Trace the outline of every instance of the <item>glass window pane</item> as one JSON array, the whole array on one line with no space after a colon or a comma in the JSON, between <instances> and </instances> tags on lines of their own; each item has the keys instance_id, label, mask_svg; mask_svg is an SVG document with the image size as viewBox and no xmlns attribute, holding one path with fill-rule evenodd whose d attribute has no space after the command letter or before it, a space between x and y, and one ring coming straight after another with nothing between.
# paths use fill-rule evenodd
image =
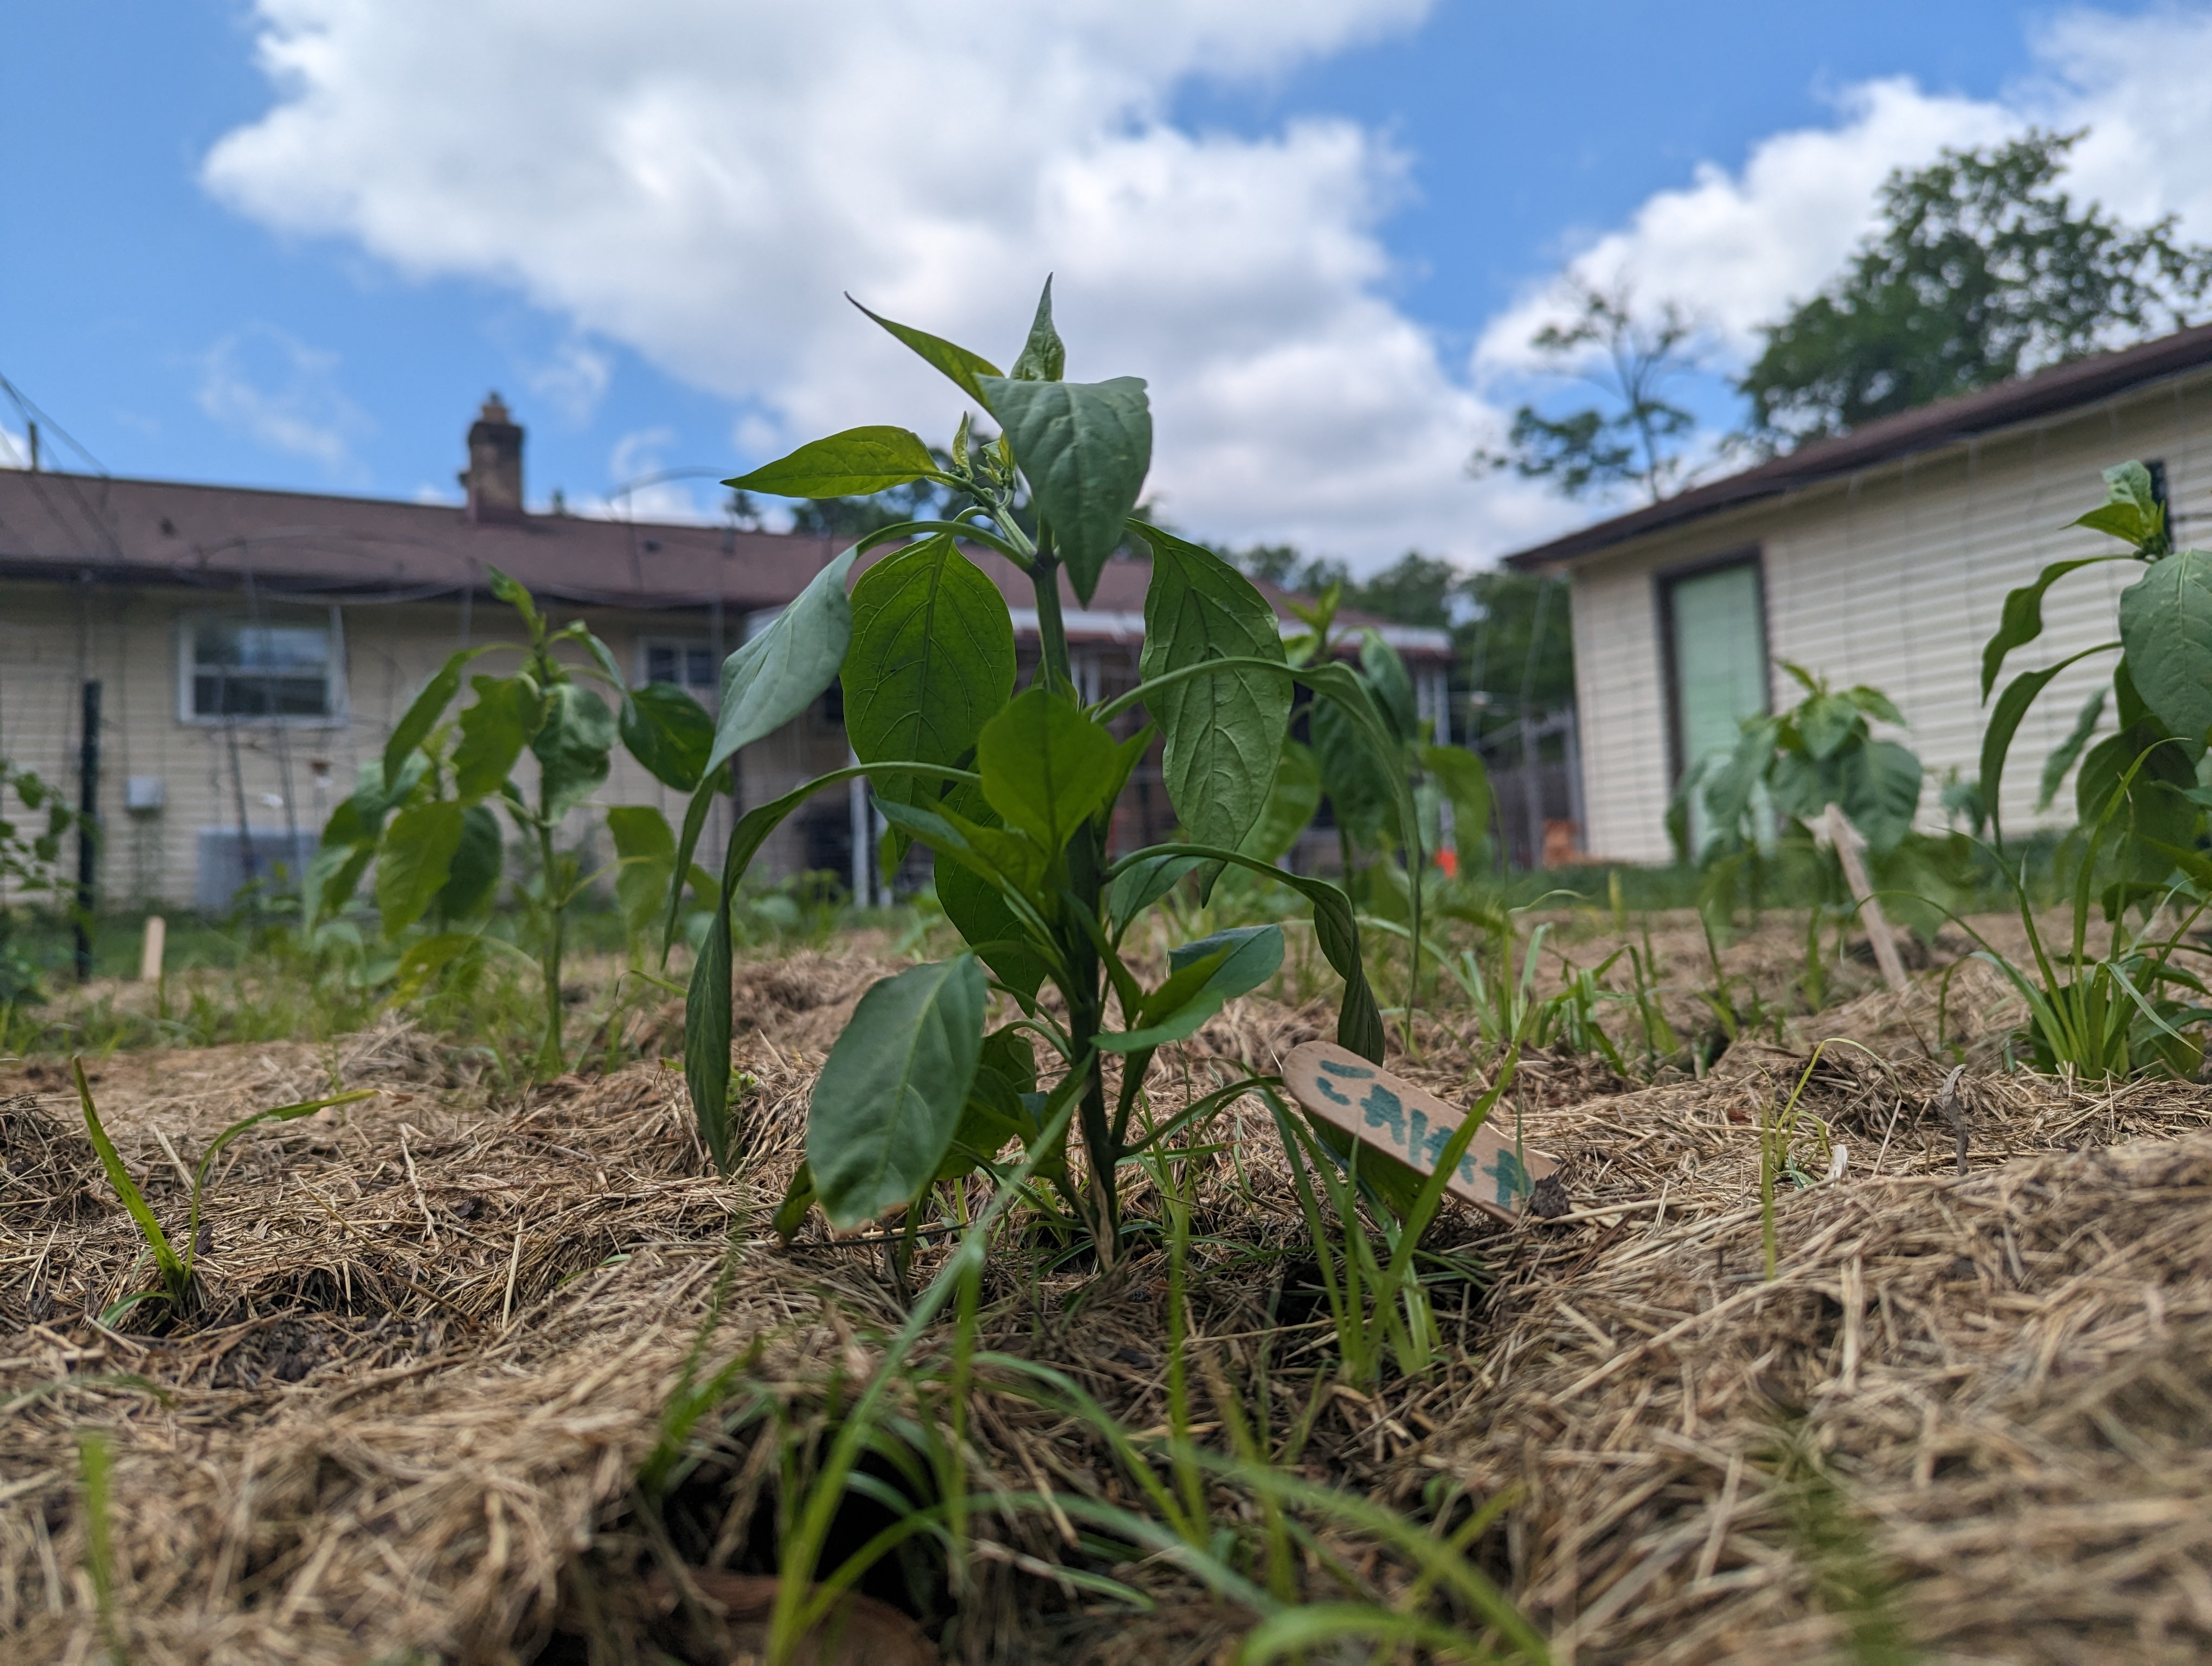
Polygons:
<instances>
[{"instance_id":1,"label":"glass window pane","mask_svg":"<svg viewBox=\"0 0 2212 1666\"><path fill-rule=\"evenodd\" d=\"M688 683L694 688L713 687L717 684L719 678L711 646L701 645L689 648L686 652L686 675Z\"/></svg>"},{"instance_id":2,"label":"glass window pane","mask_svg":"<svg viewBox=\"0 0 2212 1666\"><path fill-rule=\"evenodd\" d=\"M1684 770L1692 770L1709 757L1734 750L1741 722L1768 709L1768 689L1758 569L1747 562L1674 581L1670 587L1674 712ZM1703 846L1706 833L1700 806L1692 804L1692 850Z\"/></svg>"},{"instance_id":3,"label":"glass window pane","mask_svg":"<svg viewBox=\"0 0 2212 1666\"><path fill-rule=\"evenodd\" d=\"M648 644L646 654L646 680L649 683L672 683L678 681L678 652L673 647L664 644Z\"/></svg>"},{"instance_id":4,"label":"glass window pane","mask_svg":"<svg viewBox=\"0 0 2212 1666\"><path fill-rule=\"evenodd\" d=\"M331 634L325 626L302 624L271 624L228 620L197 622L192 631L192 708L198 717L319 717L330 715Z\"/></svg>"}]
</instances>

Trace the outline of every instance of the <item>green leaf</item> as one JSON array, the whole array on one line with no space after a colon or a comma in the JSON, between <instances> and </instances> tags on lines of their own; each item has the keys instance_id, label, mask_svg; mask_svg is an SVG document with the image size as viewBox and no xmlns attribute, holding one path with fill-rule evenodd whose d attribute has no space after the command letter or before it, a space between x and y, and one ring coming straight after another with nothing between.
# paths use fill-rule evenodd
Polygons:
<instances>
[{"instance_id":1,"label":"green leaf","mask_svg":"<svg viewBox=\"0 0 2212 1666\"><path fill-rule=\"evenodd\" d=\"M1884 692L1877 689L1861 684L1846 690L1844 697L1868 715L1904 727L1906 721L1901 712Z\"/></svg>"},{"instance_id":2,"label":"green leaf","mask_svg":"<svg viewBox=\"0 0 2212 1666\"><path fill-rule=\"evenodd\" d=\"M1866 838L1871 850L1885 853L1894 848L1911 832L1924 781L1921 762L1909 749L1893 740L1870 741L1845 753L1840 763L1841 805L1845 815Z\"/></svg>"},{"instance_id":3,"label":"green leaf","mask_svg":"<svg viewBox=\"0 0 2212 1666\"><path fill-rule=\"evenodd\" d=\"M807 444L781 459L721 483L732 489L798 498L828 498L868 496L937 474L939 465L921 441L908 430L887 425L853 429Z\"/></svg>"},{"instance_id":4,"label":"green leaf","mask_svg":"<svg viewBox=\"0 0 2212 1666\"><path fill-rule=\"evenodd\" d=\"M616 879L616 891L627 938L636 942L651 927L669 891L675 862L675 836L665 816L656 807L643 806L611 806L607 812L608 826L620 865Z\"/></svg>"},{"instance_id":5,"label":"green leaf","mask_svg":"<svg viewBox=\"0 0 2212 1666\"><path fill-rule=\"evenodd\" d=\"M1014 636L1010 611L998 587L961 552L951 536L938 534L899 550L864 574L851 595L852 643L843 670L845 725L854 755L863 763L890 758L954 764L973 751L984 723L1006 705L1017 669ZM908 776L877 787L879 796L923 805L939 796L935 786Z\"/></svg>"},{"instance_id":6,"label":"green leaf","mask_svg":"<svg viewBox=\"0 0 2212 1666\"><path fill-rule=\"evenodd\" d=\"M1104 565L1123 539L1125 522L1138 501L1149 465L1152 446L1151 418L1143 380L1126 377L1093 384L979 378L986 405L1001 424L1031 489L1033 505L1050 526L1078 599L1088 605Z\"/></svg>"},{"instance_id":7,"label":"green leaf","mask_svg":"<svg viewBox=\"0 0 2212 1666\"><path fill-rule=\"evenodd\" d=\"M816 1195L810 1167L803 1160L797 1169L771 1221L772 1229L782 1243L787 1244L798 1232L815 1200Z\"/></svg>"},{"instance_id":8,"label":"green leaf","mask_svg":"<svg viewBox=\"0 0 2212 1666\"><path fill-rule=\"evenodd\" d=\"M526 587L496 567L487 567L488 581L495 596L514 609L526 623L534 642L543 636L544 622Z\"/></svg>"},{"instance_id":9,"label":"green leaf","mask_svg":"<svg viewBox=\"0 0 2212 1666\"><path fill-rule=\"evenodd\" d=\"M1009 826L1027 833L1049 856L1063 850L1069 838L1103 806L1115 777L1119 750L1109 732L1056 692L1036 685L1012 701L982 728L976 744L976 761L986 800Z\"/></svg>"},{"instance_id":10,"label":"green leaf","mask_svg":"<svg viewBox=\"0 0 2212 1666\"><path fill-rule=\"evenodd\" d=\"M844 583L860 551L857 545L836 556L767 627L726 658L721 672L720 710L714 744L703 773L710 778L735 754L800 715L836 678L852 635L852 610Z\"/></svg>"},{"instance_id":11,"label":"green leaf","mask_svg":"<svg viewBox=\"0 0 2212 1666\"><path fill-rule=\"evenodd\" d=\"M1121 871L1109 889L1109 917L1117 933L1126 928L1139 913L1168 893L1184 876L1207 866L1201 859L1169 850L1147 856ZM1270 862L1273 860L1247 851L1259 860Z\"/></svg>"},{"instance_id":12,"label":"green leaf","mask_svg":"<svg viewBox=\"0 0 2212 1666\"><path fill-rule=\"evenodd\" d=\"M714 722L693 696L673 684L653 683L629 693L623 702L619 721L620 737L626 749L654 777L672 788L687 793L698 787L714 742Z\"/></svg>"},{"instance_id":13,"label":"green leaf","mask_svg":"<svg viewBox=\"0 0 2212 1666\"><path fill-rule=\"evenodd\" d=\"M1994 708L1984 733L1980 755L1978 791L1980 800L1990 819L1993 831L2001 841L2001 803L1998 794L2009 745L2025 714L2042 690L2069 666L2089 655L2118 648L2118 643L2104 643L2081 651L2047 668L2021 674L2008 684Z\"/></svg>"},{"instance_id":14,"label":"green leaf","mask_svg":"<svg viewBox=\"0 0 2212 1666\"><path fill-rule=\"evenodd\" d=\"M456 962L483 951L489 939L482 932L454 931L437 934L412 943L399 958L392 972L393 1000L404 1002L417 998L441 973Z\"/></svg>"},{"instance_id":15,"label":"green leaf","mask_svg":"<svg viewBox=\"0 0 2212 1666\"><path fill-rule=\"evenodd\" d=\"M2103 471L2108 490L2107 502L2078 518L2072 525L2104 532L2152 555L2160 554L2166 546L2165 506L2158 502L2149 471L2141 462L2132 460Z\"/></svg>"},{"instance_id":16,"label":"green leaf","mask_svg":"<svg viewBox=\"0 0 2212 1666\"><path fill-rule=\"evenodd\" d=\"M1863 733L1864 720L1856 703L1846 697L1820 693L1806 700L1795 714L1797 731L1808 754L1815 761L1829 760L1856 734Z\"/></svg>"},{"instance_id":17,"label":"green leaf","mask_svg":"<svg viewBox=\"0 0 2212 1666\"><path fill-rule=\"evenodd\" d=\"M1013 380L1060 381L1063 378L1066 355L1064 345L1054 327L1052 312L1052 278L1048 275L1027 339L1009 374Z\"/></svg>"},{"instance_id":18,"label":"green leaf","mask_svg":"<svg viewBox=\"0 0 2212 1666\"><path fill-rule=\"evenodd\" d=\"M540 764L540 792L546 815L556 824L572 806L586 799L607 779L617 727L613 713L595 692L572 683L560 683L546 691L545 717L529 743Z\"/></svg>"},{"instance_id":19,"label":"green leaf","mask_svg":"<svg viewBox=\"0 0 2212 1666\"><path fill-rule=\"evenodd\" d=\"M1409 744L1419 738L1417 703L1412 681L1401 655L1371 626L1362 632L1361 671L1376 705L1401 742Z\"/></svg>"},{"instance_id":20,"label":"green leaf","mask_svg":"<svg viewBox=\"0 0 2212 1666\"><path fill-rule=\"evenodd\" d=\"M992 363L969 350L917 329L883 318L848 295L847 299L872 320L949 378L980 405L988 408L988 402L981 388L981 378L997 378L1000 374Z\"/></svg>"},{"instance_id":21,"label":"green leaf","mask_svg":"<svg viewBox=\"0 0 2212 1666\"><path fill-rule=\"evenodd\" d=\"M1432 745L1422 750L1422 766L1440 786L1453 811L1454 842L1462 878L1483 871L1491 857L1490 830L1495 801L1486 767L1477 753L1458 746Z\"/></svg>"},{"instance_id":22,"label":"green leaf","mask_svg":"<svg viewBox=\"0 0 2212 1666\"><path fill-rule=\"evenodd\" d=\"M543 722L546 708L534 681L523 672L503 679L478 675L471 680L477 698L459 716L460 738L452 758L456 795L473 802L496 793L510 775L521 751Z\"/></svg>"},{"instance_id":23,"label":"green leaf","mask_svg":"<svg viewBox=\"0 0 2212 1666\"><path fill-rule=\"evenodd\" d=\"M469 805L463 812L461 836L450 864L448 879L436 897L439 911L449 921L468 919L489 907L502 873L503 848L500 823L492 810L481 805Z\"/></svg>"},{"instance_id":24,"label":"green leaf","mask_svg":"<svg viewBox=\"0 0 2212 1666\"><path fill-rule=\"evenodd\" d=\"M1266 862L1279 862L1292 848L1317 812L1322 791L1322 776L1310 746L1285 739L1278 758L1274 779L1259 818L1238 848ZM1459 753L1463 757L1480 766L1471 753Z\"/></svg>"},{"instance_id":25,"label":"green leaf","mask_svg":"<svg viewBox=\"0 0 2212 1666\"><path fill-rule=\"evenodd\" d=\"M1170 951L1170 976L1145 1002L1137 1029L1098 1037L1101 1050L1126 1054L1152 1049L1189 1037L1218 1013L1229 1000L1261 986L1279 970L1285 948L1279 927L1270 924L1229 929Z\"/></svg>"},{"instance_id":26,"label":"green leaf","mask_svg":"<svg viewBox=\"0 0 2212 1666\"><path fill-rule=\"evenodd\" d=\"M176 1254L98 1117L81 1059L72 1059L72 1068L88 1134L114 1190L142 1233L172 1296L181 1296L187 1274L184 1262Z\"/></svg>"},{"instance_id":27,"label":"green leaf","mask_svg":"<svg viewBox=\"0 0 2212 1666\"><path fill-rule=\"evenodd\" d=\"M434 800L409 806L392 818L379 850L376 900L386 937L394 937L417 920L446 885L465 830L464 806L451 800Z\"/></svg>"},{"instance_id":28,"label":"green leaf","mask_svg":"<svg viewBox=\"0 0 2212 1666\"><path fill-rule=\"evenodd\" d=\"M1169 797L1189 836L1202 842L1241 847L1265 812L1287 731L1294 690L1287 678L1249 667L1189 678L1167 686L1148 705L1164 735L1164 773ZM1235 658L1284 660L1279 629L1273 611L1249 581L1213 553L1139 522L1134 528L1153 551L1152 575L1145 600L1146 629L1139 672L1146 682L1204 660Z\"/></svg>"},{"instance_id":29,"label":"green leaf","mask_svg":"<svg viewBox=\"0 0 2212 1666\"><path fill-rule=\"evenodd\" d=\"M2122 593L2118 604L2119 630L2136 689L2172 734L2201 744L2212 728L2212 552L2188 549L2152 563L2144 576Z\"/></svg>"},{"instance_id":30,"label":"green leaf","mask_svg":"<svg viewBox=\"0 0 2212 1666\"><path fill-rule=\"evenodd\" d=\"M2048 564L2031 584L2008 592L2003 603L1999 629L1984 647L1982 663L1981 698L1986 702L2008 652L2037 639L2043 630L2042 605L2044 595L2052 583L2077 569L2102 562L2134 559L2125 556L2080 558Z\"/></svg>"},{"instance_id":31,"label":"green leaf","mask_svg":"<svg viewBox=\"0 0 2212 1666\"><path fill-rule=\"evenodd\" d=\"M988 987L981 966L971 955L920 966L877 982L865 994L823 1066L811 1100L806 1134L806 1159L825 1213L834 1226L848 1230L917 1197L934 1177L951 1145L980 1058Z\"/></svg>"},{"instance_id":32,"label":"green leaf","mask_svg":"<svg viewBox=\"0 0 2212 1666\"><path fill-rule=\"evenodd\" d=\"M458 650L449 657L411 703L389 736L382 756L386 780L397 779L407 757L427 738L458 691L464 666L483 648Z\"/></svg>"},{"instance_id":33,"label":"green leaf","mask_svg":"<svg viewBox=\"0 0 2212 1666\"><path fill-rule=\"evenodd\" d=\"M2073 728L2047 758L2039 783L2037 806L2039 812L2048 810L2066 775L2077 762L2102 718L2108 690L2100 686L2081 707Z\"/></svg>"},{"instance_id":34,"label":"green leaf","mask_svg":"<svg viewBox=\"0 0 2212 1666\"><path fill-rule=\"evenodd\" d=\"M939 860L935 867L935 890L947 919L994 974L1026 1003L1033 1002L1048 971L1043 960L1021 945L1029 933L995 884L957 860Z\"/></svg>"},{"instance_id":35,"label":"green leaf","mask_svg":"<svg viewBox=\"0 0 2212 1666\"><path fill-rule=\"evenodd\" d=\"M1358 711L1343 704L1316 702L1308 723L1318 771L1336 822L1363 848L1377 848L1395 836L1398 827L1394 797L1394 772L1388 765L1397 747L1395 735L1382 747L1360 721Z\"/></svg>"}]
</instances>

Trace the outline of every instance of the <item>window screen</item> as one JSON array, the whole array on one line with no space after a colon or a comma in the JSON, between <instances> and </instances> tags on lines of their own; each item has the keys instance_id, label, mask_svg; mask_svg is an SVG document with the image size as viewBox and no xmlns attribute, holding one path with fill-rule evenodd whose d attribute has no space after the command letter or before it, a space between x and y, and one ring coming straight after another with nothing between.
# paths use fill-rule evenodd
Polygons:
<instances>
[{"instance_id":1,"label":"window screen","mask_svg":"<svg viewBox=\"0 0 2212 1666\"><path fill-rule=\"evenodd\" d=\"M326 719L334 714L332 632L327 624L304 623L269 623L233 619L202 619L187 626L191 657L187 715L193 719Z\"/></svg>"},{"instance_id":2,"label":"window screen","mask_svg":"<svg viewBox=\"0 0 2212 1666\"><path fill-rule=\"evenodd\" d=\"M647 641L644 645L645 681L672 684L684 688L711 705L714 702L720 679L720 665L710 644L666 641Z\"/></svg>"}]
</instances>

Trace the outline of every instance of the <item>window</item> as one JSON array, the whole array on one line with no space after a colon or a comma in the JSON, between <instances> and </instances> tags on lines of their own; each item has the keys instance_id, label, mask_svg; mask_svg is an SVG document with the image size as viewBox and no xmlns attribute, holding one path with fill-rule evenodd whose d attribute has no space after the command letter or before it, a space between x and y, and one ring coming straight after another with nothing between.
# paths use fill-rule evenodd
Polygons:
<instances>
[{"instance_id":1,"label":"window","mask_svg":"<svg viewBox=\"0 0 2212 1666\"><path fill-rule=\"evenodd\" d=\"M330 621L296 618L276 621L211 617L186 620L183 626L182 717L188 721L250 721L309 723L329 722L341 713L335 615Z\"/></svg>"},{"instance_id":2,"label":"window","mask_svg":"<svg viewBox=\"0 0 2212 1666\"><path fill-rule=\"evenodd\" d=\"M1708 758L1731 751L1739 739L1741 721L1769 709L1769 689L1762 579L1758 558L1754 555L1662 578L1660 593L1674 780L1677 781ZM1691 806L1692 852L1704 846L1706 833L1701 804Z\"/></svg>"},{"instance_id":3,"label":"window","mask_svg":"<svg viewBox=\"0 0 2212 1666\"><path fill-rule=\"evenodd\" d=\"M672 684L686 690L711 708L717 703L720 661L711 643L677 639L645 639L641 644L644 682Z\"/></svg>"}]
</instances>

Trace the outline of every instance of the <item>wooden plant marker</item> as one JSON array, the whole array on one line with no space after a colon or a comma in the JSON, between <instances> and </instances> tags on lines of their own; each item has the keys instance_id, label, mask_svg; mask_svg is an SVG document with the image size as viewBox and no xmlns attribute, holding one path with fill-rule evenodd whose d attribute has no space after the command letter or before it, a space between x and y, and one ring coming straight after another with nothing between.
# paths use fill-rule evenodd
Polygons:
<instances>
[{"instance_id":1,"label":"wooden plant marker","mask_svg":"<svg viewBox=\"0 0 2212 1666\"><path fill-rule=\"evenodd\" d=\"M1299 1045L1284 1060L1282 1075L1292 1095L1306 1110L1425 1174L1433 1173L1437 1158L1464 1119L1464 1112L1334 1043L1316 1041ZM1476 1133L1447 1186L1447 1191L1500 1219L1513 1220L1524 1211L1533 1187L1557 1167L1553 1159L1516 1144L1510 1125L1500 1128L1494 1114Z\"/></svg>"}]
</instances>

